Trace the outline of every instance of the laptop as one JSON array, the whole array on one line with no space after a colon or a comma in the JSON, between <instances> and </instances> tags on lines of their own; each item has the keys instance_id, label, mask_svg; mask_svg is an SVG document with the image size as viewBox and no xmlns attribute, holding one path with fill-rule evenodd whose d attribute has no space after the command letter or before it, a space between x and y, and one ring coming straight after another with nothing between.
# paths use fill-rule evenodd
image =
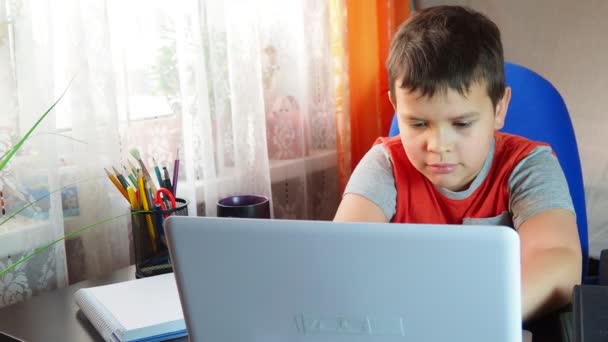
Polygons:
<instances>
[{"instance_id":1,"label":"laptop","mask_svg":"<svg viewBox=\"0 0 608 342\"><path fill-rule=\"evenodd\" d=\"M191 341L338 342L345 341L372 342L422 341L513 342L522 340L519 238L512 228L494 226L355 223L172 216L165 221L165 228L186 324Z\"/></svg>"}]
</instances>

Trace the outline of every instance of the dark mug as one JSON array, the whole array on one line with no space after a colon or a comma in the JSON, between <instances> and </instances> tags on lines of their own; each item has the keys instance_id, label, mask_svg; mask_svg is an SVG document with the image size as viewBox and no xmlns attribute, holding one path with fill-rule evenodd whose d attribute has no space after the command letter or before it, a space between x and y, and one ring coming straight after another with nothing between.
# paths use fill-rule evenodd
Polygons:
<instances>
[{"instance_id":1,"label":"dark mug","mask_svg":"<svg viewBox=\"0 0 608 342\"><path fill-rule=\"evenodd\" d=\"M217 204L217 217L257 218L270 218L270 203L268 198L264 196L252 195L239 195L235 196L231 196L220 200Z\"/></svg>"}]
</instances>

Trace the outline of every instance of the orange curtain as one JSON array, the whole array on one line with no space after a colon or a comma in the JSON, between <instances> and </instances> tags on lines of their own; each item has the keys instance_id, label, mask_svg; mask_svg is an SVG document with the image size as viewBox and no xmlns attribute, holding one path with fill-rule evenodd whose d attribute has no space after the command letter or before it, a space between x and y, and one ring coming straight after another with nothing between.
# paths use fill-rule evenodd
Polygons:
<instances>
[{"instance_id":1,"label":"orange curtain","mask_svg":"<svg viewBox=\"0 0 608 342\"><path fill-rule=\"evenodd\" d=\"M337 164L340 193L342 193L350 176L352 170L351 157L351 131L348 78L349 77L348 66L347 21L346 0L330 0L331 45L333 60L333 67L332 71L334 83L335 115L336 115L336 134Z\"/></svg>"},{"instance_id":2,"label":"orange curtain","mask_svg":"<svg viewBox=\"0 0 608 342\"><path fill-rule=\"evenodd\" d=\"M410 14L409 0L346 0L343 7L346 11L345 29L346 41L342 48L347 49L346 65L347 81L344 85L347 89L341 90L342 98L337 97L336 105L340 101L340 111L336 111L337 115L338 143L338 161L340 188L343 190L353 169L379 136L385 136L388 132L394 111L388 99L388 82L385 64L391 39L397 28ZM332 22L341 18L332 16ZM338 30L331 34L339 34Z\"/></svg>"}]
</instances>

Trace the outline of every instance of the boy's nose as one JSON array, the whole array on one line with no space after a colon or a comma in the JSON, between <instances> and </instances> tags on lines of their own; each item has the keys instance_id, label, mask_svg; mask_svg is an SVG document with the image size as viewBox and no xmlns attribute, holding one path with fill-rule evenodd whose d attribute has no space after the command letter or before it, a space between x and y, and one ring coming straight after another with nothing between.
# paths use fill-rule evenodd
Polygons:
<instances>
[{"instance_id":1,"label":"boy's nose","mask_svg":"<svg viewBox=\"0 0 608 342\"><path fill-rule=\"evenodd\" d=\"M427 151L437 153L442 153L451 152L453 148L452 140L448 131L444 129L438 129L433 132L430 132L427 142Z\"/></svg>"}]
</instances>

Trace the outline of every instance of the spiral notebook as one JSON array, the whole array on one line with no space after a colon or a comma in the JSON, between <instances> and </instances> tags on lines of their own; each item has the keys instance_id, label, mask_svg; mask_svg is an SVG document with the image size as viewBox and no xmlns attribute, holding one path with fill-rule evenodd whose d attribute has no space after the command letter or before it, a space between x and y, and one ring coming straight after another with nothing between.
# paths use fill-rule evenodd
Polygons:
<instances>
[{"instance_id":1,"label":"spiral notebook","mask_svg":"<svg viewBox=\"0 0 608 342\"><path fill-rule=\"evenodd\" d=\"M81 289L75 293L74 300L81 310L106 341L162 341L188 335L187 333L175 280L173 273L156 276L96 287Z\"/></svg>"}]
</instances>

